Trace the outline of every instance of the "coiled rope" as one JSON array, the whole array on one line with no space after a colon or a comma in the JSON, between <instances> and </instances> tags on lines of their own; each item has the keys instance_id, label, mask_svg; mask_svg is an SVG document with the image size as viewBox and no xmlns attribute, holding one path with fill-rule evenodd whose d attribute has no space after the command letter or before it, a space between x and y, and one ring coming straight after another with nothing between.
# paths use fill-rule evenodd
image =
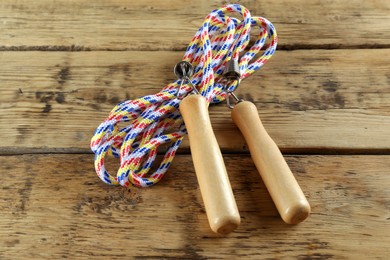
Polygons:
<instances>
[{"instance_id":1,"label":"coiled rope","mask_svg":"<svg viewBox=\"0 0 390 260\"><path fill-rule=\"evenodd\" d=\"M186 84L179 88L182 79L178 79L164 87L160 92L133 100L128 100L120 103L114 107L107 118L97 128L90 144L92 150L95 154L95 168L98 175L103 182L113 185L148 187L158 182L163 177L170 165L186 133L186 129L178 109L181 99L179 98L191 92L192 88ZM218 103L226 99L225 87L226 83L223 74L227 62L232 59L238 62L241 78L229 83L228 92L234 91L241 81L263 66L274 53L277 45L277 35L274 27L267 19L260 17L252 17L247 8L237 4L231 4L215 10L210 13L194 36L188 47L182 60L191 63L194 68L194 74L190 81L203 96L211 103ZM115 177L107 172L104 161L107 154L120 158L120 166ZM169 143L169 146L158 168L152 174L148 174L156 158L157 150L160 145ZM259 28L257 38L251 47L245 52L250 40L251 28ZM243 17L243 21L228 15L232 13L237 13ZM259 54L264 45L268 45L263 53ZM128 124L124 127L120 127L119 124L124 122Z\"/></svg>"}]
</instances>

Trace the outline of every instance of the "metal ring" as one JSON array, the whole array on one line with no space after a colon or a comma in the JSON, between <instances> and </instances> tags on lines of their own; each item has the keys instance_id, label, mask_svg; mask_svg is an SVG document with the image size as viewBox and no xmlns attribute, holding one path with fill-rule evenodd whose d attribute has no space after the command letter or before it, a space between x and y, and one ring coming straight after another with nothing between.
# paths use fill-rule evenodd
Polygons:
<instances>
[{"instance_id":1,"label":"metal ring","mask_svg":"<svg viewBox=\"0 0 390 260\"><path fill-rule=\"evenodd\" d=\"M226 97L227 106L231 109L235 108L234 107L231 103L230 100L230 96L232 96L234 98L235 102L235 104L237 104L242 101L243 101L243 99L239 99L234 93L233 91L228 91L226 87L225 89Z\"/></svg>"},{"instance_id":2,"label":"metal ring","mask_svg":"<svg viewBox=\"0 0 390 260\"><path fill-rule=\"evenodd\" d=\"M178 63L177 63L174 68L174 73L179 79L188 78L192 77L194 70L192 64L186 61L182 61Z\"/></svg>"},{"instance_id":3,"label":"metal ring","mask_svg":"<svg viewBox=\"0 0 390 260\"><path fill-rule=\"evenodd\" d=\"M178 91L176 92L176 96L179 100L183 98L187 95L179 96L178 95L181 89L185 82L187 82L191 87L193 92L197 93L195 94L200 94L199 92L193 84L190 78L193 75L194 71L192 64L186 61L182 61L178 63L177 63L174 68L174 73L181 81Z\"/></svg>"}]
</instances>

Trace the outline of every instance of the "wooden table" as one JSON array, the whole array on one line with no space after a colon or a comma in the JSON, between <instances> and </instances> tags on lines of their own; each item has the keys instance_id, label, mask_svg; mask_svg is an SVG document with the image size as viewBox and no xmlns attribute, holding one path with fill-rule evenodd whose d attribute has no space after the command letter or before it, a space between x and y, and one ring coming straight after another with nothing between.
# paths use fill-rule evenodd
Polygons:
<instances>
[{"instance_id":1,"label":"wooden table","mask_svg":"<svg viewBox=\"0 0 390 260\"><path fill-rule=\"evenodd\" d=\"M252 14L266 17L276 25L280 41L277 53L264 68L242 84L237 94L255 103L266 128L279 146L312 206L312 215L300 225L287 225L282 222L254 166L242 137L231 121L230 112L225 105L212 106L210 110L212 121L224 158L242 219L242 224L236 231L225 237L216 236L209 230L186 139L163 181L155 187L147 189L111 187L104 184L96 177L89 142L94 130L117 102L158 92L161 87L175 79L171 69L181 57L189 41L207 14L228 1L126 1L122 0L100 1L3 0L0 4L0 211L0 259L85 258L117 259L121 258L238 259L388 259L390 255L390 35L390 2L386 0L350 1L239 1L250 9Z\"/></svg>"}]
</instances>

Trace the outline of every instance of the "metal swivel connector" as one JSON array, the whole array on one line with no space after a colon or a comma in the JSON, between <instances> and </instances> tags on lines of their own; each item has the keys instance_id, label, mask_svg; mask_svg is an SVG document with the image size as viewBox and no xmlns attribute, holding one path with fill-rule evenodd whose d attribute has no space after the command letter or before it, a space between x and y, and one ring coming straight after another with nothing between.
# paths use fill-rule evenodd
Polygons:
<instances>
[{"instance_id":1,"label":"metal swivel connector","mask_svg":"<svg viewBox=\"0 0 390 260\"><path fill-rule=\"evenodd\" d=\"M238 81L237 84L238 86L240 78L240 73L239 69L238 62L237 60L232 59L227 62L223 75L223 77L226 79L227 83L224 90L225 90L226 96L226 101L229 108L233 109L235 107L231 104L230 100L230 96L231 96L235 99L236 104L242 101L242 99L240 99L235 95L233 91L229 91L228 88L228 83L234 81Z\"/></svg>"},{"instance_id":2,"label":"metal swivel connector","mask_svg":"<svg viewBox=\"0 0 390 260\"><path fill-rule=\"evenodd\" d=\"M230 81L235 80L239 80L240 78L240 73L239 69L238 62L237 60L232 59L227 62L223 75L226 79Z\"/></svg>"},{"instance_id":3,"label":"metal swivel connector","mask_svg":"<svg viewBox=\"0 0 390 260\"><path fill-rule=\"evenodd\" d=\"M200 94L193 84L192 83L190 77L192 77L194 72L193 66L189 62L185 61L180 61L182 62L177 63L174 68L174 74L180 79L181 79L180 87L176 93L176 97L180 99L184 98L184 96L178 96L183 85L186 83L190 85L195 93L198 94Z\"/></svg>"}]
</instances>

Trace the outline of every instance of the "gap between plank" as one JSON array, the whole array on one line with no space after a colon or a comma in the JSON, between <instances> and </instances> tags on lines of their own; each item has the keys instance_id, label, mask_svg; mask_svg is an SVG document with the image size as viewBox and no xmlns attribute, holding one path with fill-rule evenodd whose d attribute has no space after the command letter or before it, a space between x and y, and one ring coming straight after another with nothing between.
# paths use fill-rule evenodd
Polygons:
<instances>
[{"instance_id":1,"label":"gap between plank","mask_svg":"<svg viewBox=\"0 0 390 260\"><path fill-rule=\"evenodd\" d=\"M320 148L282 148L281 150L283 155L390 155L390 148L382 149L342 149ZM94 154L89 149L79 148L30 148L0 147L0 156L24 155L27 154L83 154ZM228 149L223 149L221 154L232 155L236 155L240 154L245 155L249 155L249 151L240 151ZM189 148L179 148L176 154L179 155L187 155L191 154ZM158 152L159 155L164 155L165 151L163 150Z\"/></svg>"},{"instance_id":2,"label":"gap between plank","mask_svg":"<svg viewBox=\"0 0 390 260\"><path fill-rule=\"evenodd\" d=\"M169 47L145 48L134 48L130 47L126 48L97 48L84 46L72 45L57 45L27 46L23 45L19 46L8 46L0 45L0 51L37 51L60 52L72 52L95 51L181 51L185 51L187 46ZM282 44L277 47L278 50L292 51L293 50L326 50L349 49L386 49L390 48L390 44L358 44L354 45L332 44L319 44L315 45L307 44L290 44L282 45Z\"/></svg>"}]
</instances>

